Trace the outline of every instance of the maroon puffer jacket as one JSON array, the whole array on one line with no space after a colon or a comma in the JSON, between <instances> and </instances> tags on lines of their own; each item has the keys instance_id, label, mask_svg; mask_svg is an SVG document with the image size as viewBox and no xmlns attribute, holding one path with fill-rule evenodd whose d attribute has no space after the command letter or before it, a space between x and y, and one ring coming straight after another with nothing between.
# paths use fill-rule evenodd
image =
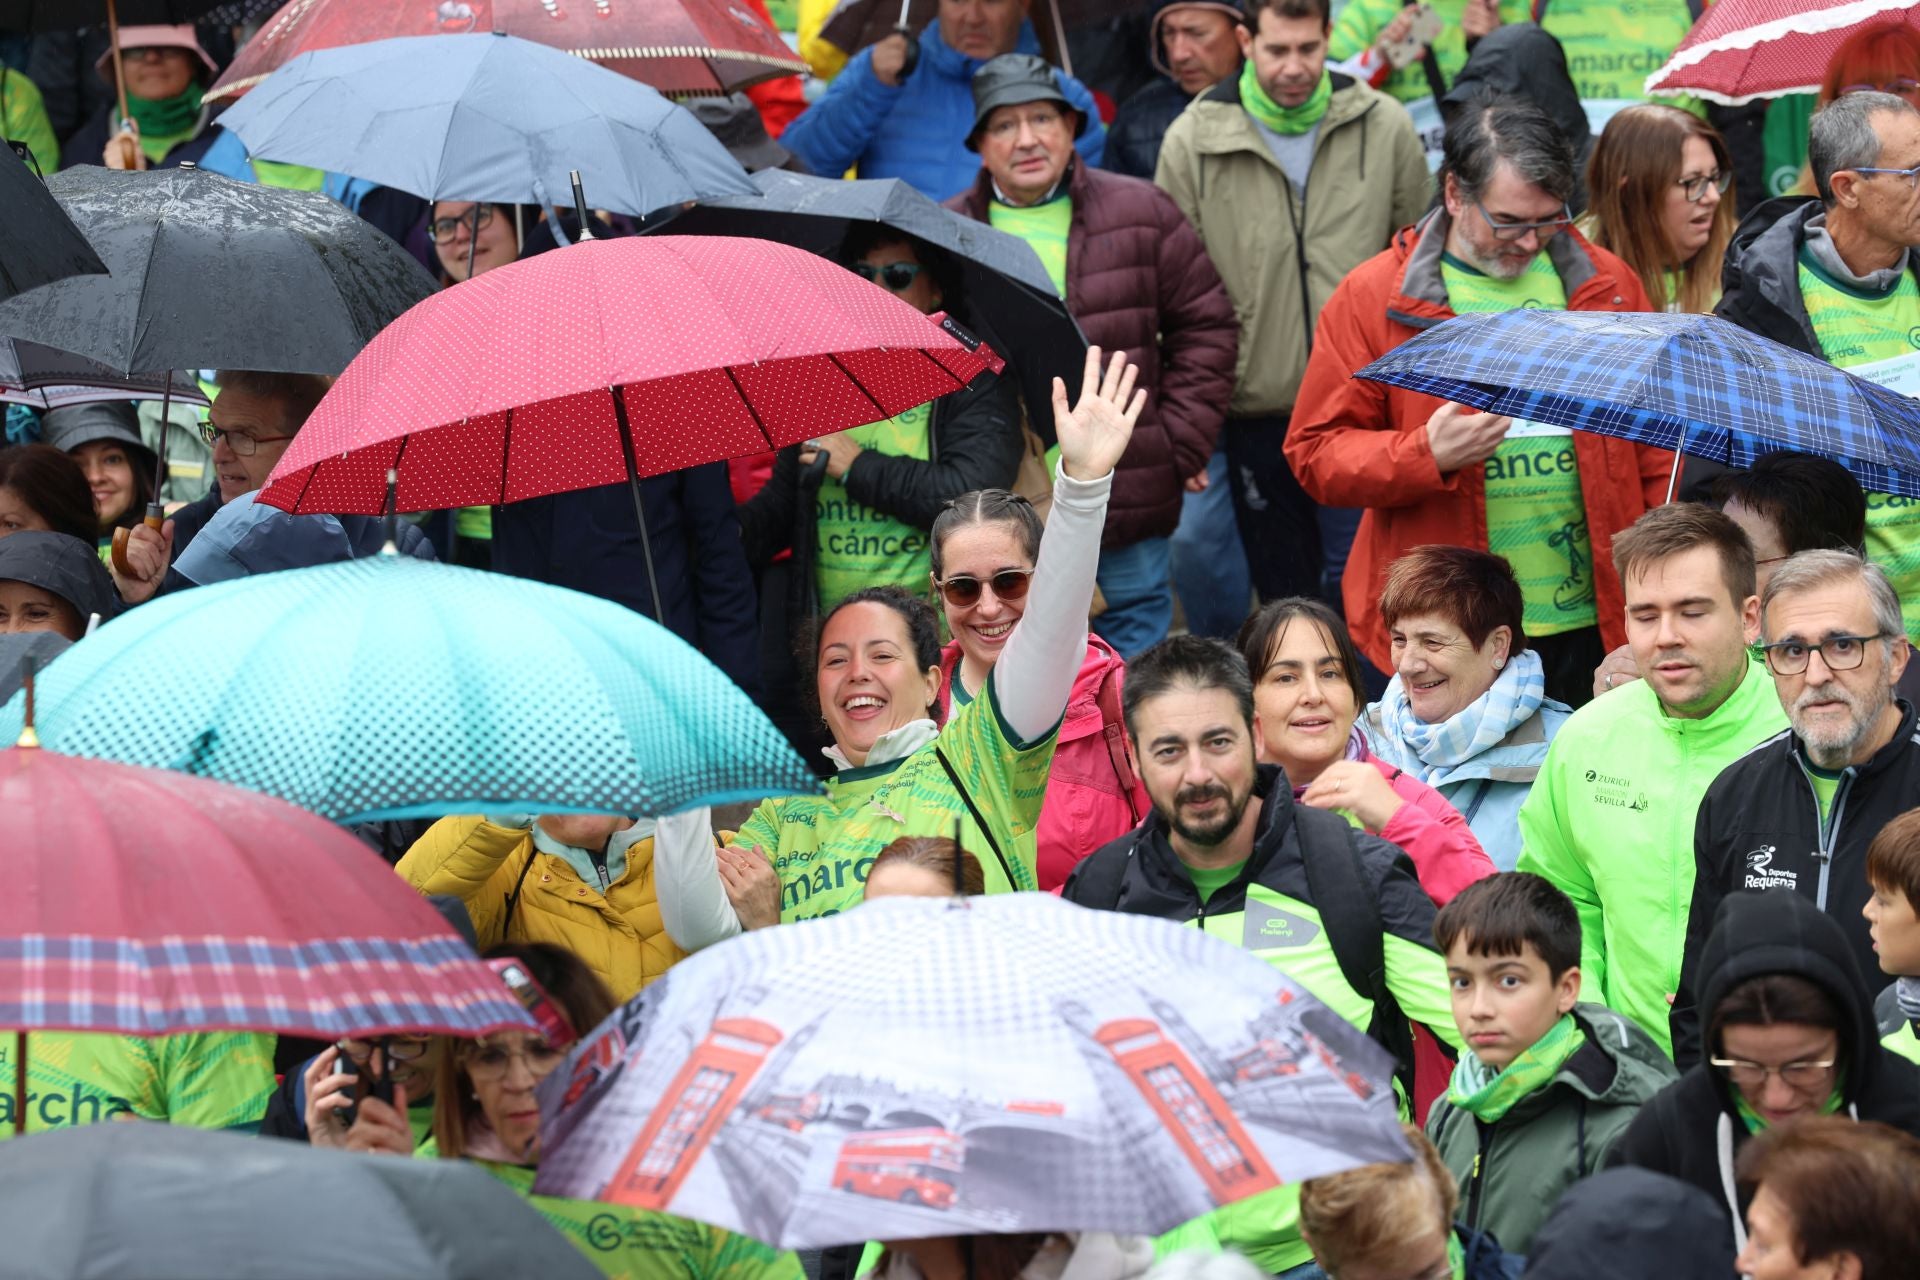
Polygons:
<instances>
[{"instance_id":1,"label":"maroon puffer jacket","mask_svg":"<svg viewBox=\"0 0 1920 1280\"><path fill-rule=\"evenodd\" d=\"M1140 367L1139 382L1150 397L1114 479L1102 546L1117 547L1172 533L1179 519L1184 479L1202 470L1211 456L1233 391L1239 329L1232 303L1198 236L1169 196L1147 181L1090 168L1075 161L1068 185L1073 207L1067 258L1067 305L1090 341L1107 351L1121 349ZM984 167L973 187L947 203L950 208L986 223L992 183Z\"/></svg>"}]
</instances>

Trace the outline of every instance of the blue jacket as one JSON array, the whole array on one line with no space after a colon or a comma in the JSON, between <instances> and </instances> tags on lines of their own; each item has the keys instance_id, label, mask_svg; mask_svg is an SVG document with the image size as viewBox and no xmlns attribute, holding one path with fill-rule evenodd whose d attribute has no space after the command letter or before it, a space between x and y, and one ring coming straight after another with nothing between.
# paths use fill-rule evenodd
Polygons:
<instances>
[{"instance_id":1,"label":"blue jacket","mask_svg":"<svg viewBox=\"0 0 1920 1280\"><path fill-rule=\"evenodd\" d=\"M975 119L970 79L985 62L959 53L943 40L937 19L919 37L919 64L900 87L883 85L871 70L871 49L859 51L832 82L827 92L789 125L780 140L815 173L836 176L857 164L860 178L900 178L933 200L944 201L968 187L979 170L979 159L963 142ZM1105 131L1091 92L1077 80L1058 71L1054 72L1062 93L1086 118L1086 129L1075 145L1087 164L1098 166L1104 153ZM1016 51L1038 55L1041 50L1031 22L1023 22Z\"/></svg>"},{"instance_id":2,"label":"blue jacket","mask_svg":"<svg viewBox=\"0 0 1920 1280\"><path fill-rule=\"evenodd\" d=\"M1108 134L1104 166L1110 171L1151 181L1155 178L1161 145L1167 131L1193 100L1173 80L1162 78L1137 91L1119 106Z\"/></svg>"},{"instance_id":3,"label":"blue jacket","mask_svg":"<svg viewBox=\"0 0 1920 1280\"><path fill-rule=\"evenodd\" d=\"M725 464L712 463L643 480L640 485L652 558L668 628L699 650L752 697L759 698L757 599L741 538ZM651 618L654 608L631 489L624 483L527 500L494 508L492 543L493 569L608 599Z\"/></svg>"}]
</instances>

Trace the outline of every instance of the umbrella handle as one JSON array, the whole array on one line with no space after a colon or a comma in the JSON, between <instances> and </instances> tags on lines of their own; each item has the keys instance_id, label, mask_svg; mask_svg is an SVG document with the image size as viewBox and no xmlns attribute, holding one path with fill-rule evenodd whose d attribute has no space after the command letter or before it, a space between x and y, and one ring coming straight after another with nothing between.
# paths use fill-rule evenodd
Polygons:
<instances>
[{"instance_id":1,"label":"umbrella handle","mask_svg":"<svg viewBox=\"0 0 1920 1280\"><path fill-rule=\"evenodd\" d=\"M121 526L113 531L111 556L114 569L125 578L135 576L127 555L132 530ZM142 523L156 532L162 531L165 519L164 507L156 501L149 504Z\"/></svg>"},{"instance_id":2,"label":"umbrella handle","mask_svg":"<svg viewBox=\"0 0 1920 1280\"><path fill-rule=\"evenodd\" d=\"M917 38L904 21L894 28L892 34L898 34L905 38L907 45L905 58L898 74L898 78L902 83L912 74L918 64L920 52Z\"/></svg>"}]
</instances>

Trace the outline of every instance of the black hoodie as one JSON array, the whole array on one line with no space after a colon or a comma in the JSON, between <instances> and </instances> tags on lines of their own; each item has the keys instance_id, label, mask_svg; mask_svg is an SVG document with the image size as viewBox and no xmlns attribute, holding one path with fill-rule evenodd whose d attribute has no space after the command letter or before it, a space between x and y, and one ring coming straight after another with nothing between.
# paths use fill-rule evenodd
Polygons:
<instances>
[{"instance_id":1,"label":"black hoodie","mask_svg":"<svg viewBox=\"0 0 1920 1280\"><path fill-rule=\"evenodd\" d=\"M1720 905L1700 961L1703 1022L1711 1027L1714 1011L1737 984L1761 975L1790 974L1809 980L1826 992L1839 1008L1843 1103L1856 1120L1881 1122L1920 1137L1920 1067L1881 1049L1871 996L1839 924L1809 900L1787 889L1731 893ZM1609 1157L1612 1164L1637 1166L1677 1177L1709 1193L1727 1211L1724 1223L1742 1241L1746 1198L1733 1192L1733 1155L1750 1135L1736 1108L1734 1092L1722 1074L1703 1061L1645 1104Z\"/></svg>"},{"instance_id":2,"label":"black hoodie","mask_svg":"<svg viewBox=\"0 0 1920 1280\"><path fill-rule=\"evenodd\" d=\"M1443 117L1449 124L1467 104L1490 97L1509 97L1527 100L1545 112L1559 128L1574 151L1576 179L1570 206L1575 215L1584 212L1587 197L1584 176L1593 141L1588 119L1559 40L1533 23L1506 23L1475 42L1468 60L1440 104Z\"/></svg>"},{"instance_id":3,"label":"black hoodie","mask_svg":"<svg viewBox=\"0 0 1920 1280\"><path fill-rule=\"evenodd\" d=\"M1602 1172L1574 1185L1562 1196L1532 1240L1523 1280L1643 1280L1654 1276L1685 1280L1732 1280L1736 1256L1724 1236L1719 1206L1712 1197L1675 1179L1641 1169L1623 1168Z\"/></svg>"}]
</instances>

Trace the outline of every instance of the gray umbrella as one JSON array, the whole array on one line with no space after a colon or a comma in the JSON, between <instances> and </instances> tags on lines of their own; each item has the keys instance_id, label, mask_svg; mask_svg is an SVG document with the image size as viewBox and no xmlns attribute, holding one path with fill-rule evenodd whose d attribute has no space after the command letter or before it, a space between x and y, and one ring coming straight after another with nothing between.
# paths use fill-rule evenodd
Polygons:
<instances>
[{"instance_id":1,"label":"gray umbrella","mask_svg":"<svg viewBox=\"0 0 1920 1280\"><path fill-rule=\"evenodd\" d=\"M0 153L0 300L71 276L106 273L107 267L49 193L44 183L16 156Z\"/></svg>"},{"instance_id":2,"label":"gray umbrella","mask_svg":"<svg viewBox=\"0 0 1920 1280\"><path fill-rule=\"evenodd\" d=\"M80 166L51 177L48 187L112 270L112 275L68 278L0 304L0 332L87 356L122 374L211 367L337 375L377 331L437 288L431 276L394 241L325 196L238 182L190 167L134 172Z\"/></svg>"},{"instance_id":3,"label":"gray umbrella","mask_svg":"<svg viewBox=\"0 0 1920 1280\"><path fill-rule=\"evenodd\" d=\"M1087 342L1032 247L1022 239L940 206L899 179L840 180L769 169L751 175L760 195L708 199L643 230L643 234L746 236L788 244L835 259L851 229L882 224L950 256L964 299L959 318L986 337L996 352L1007 359L1026 396L1030 424L1045 440L1052 440L1051 379L1056 375L1075 387L1084 367Z\"/></svg>"},{"instance_id":4,"label":"gray umbrella","mask_svg":"<svg viewBox=\"0 0 1920 1280\"><path fill-rule=\"evenodd\" d=\"M105 1123L16 1138L0 1143L0 1237L8 1241L0 1270L9 1280L181 1280L344 1280L479 1280L507 1276L562 1280L594 1280L599 1270L513 1191L474 1164L452 1160L381 1158L311 1147L307 1144L154 1123Z\"/></svg>"}]
</instances>

